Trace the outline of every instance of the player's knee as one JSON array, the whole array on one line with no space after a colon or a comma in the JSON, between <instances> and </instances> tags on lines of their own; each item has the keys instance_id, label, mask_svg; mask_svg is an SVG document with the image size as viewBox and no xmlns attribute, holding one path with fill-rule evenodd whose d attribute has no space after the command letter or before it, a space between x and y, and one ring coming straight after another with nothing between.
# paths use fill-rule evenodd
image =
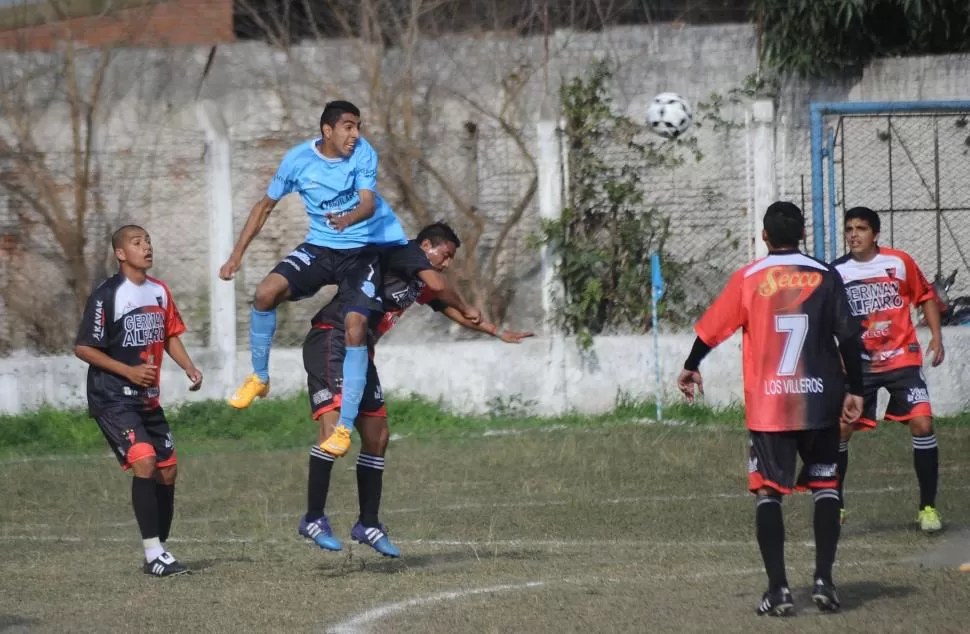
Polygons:
<instances>
[{"instance_id":1,"label":"player's knee","mask_svg":"<svg viewBox=\"0 0 970 634\"><path fill-rule=\"evenodd\" d=\"M254 294L253 305L257 310L266 311L276 308L279 304L286 297L288 290L288 283L285 278L279 275L274 276L270 275L261 282L257 287Z\"/></svg>"},{"instance_id":2,"label":"player's knee","mask_svg":"<svg viewBox=\"0 0 970 634\"><path fill-rule=\"evenodd\" d=\"M346 344L350 346L360 346L366 344L368 319L366 314L355 310L349 310L345 316L345 322Z\"/></svg>"},{"instance_id":3,"label":"player's knee","mask_svg":"<svg viewBox=\"0 0 970 634\"><path fill-rule=\"evenodd\" d=\"M126 454L126 460L134 476L144 478L150 478L154 477L156 470L156 454L154 448L150 443L144 442L138 442L131 445Z\"/></svg>"},{"instance_id":4,"label":"player's knee","mask_svg":"<svg viewBox=\"0 0 970 634\"><path fill-rule=\"evenodd\" d=\"M912 436L926 436L934 434L934 428L930 417L921 416L915 418L910 421L909 425Z\"/></svg>"},{"instance_id":5,"label":"player's knee","mask_svg":"<svg viewBox=\"0 0 970 634\"><path fill-rule=\"evenodd\" d=\"M368 416L358 422L358 428L361 438L361 447L363 452L370 455L379 456L384 457L389 441L389 429L386 417Z\"/></svg>"},{"instance_id":6,"label":"player's knee","mask_svg":"<svg viewBox=\"0 0 970 634\"><path fill-rule=\"evenodd\" d=\"M755 491L756 495L756 501L758 505L765 503L780 503L782 499L782 493L770 487L761 487Z\"/></svg>"},{"instance_id":7,"label":"player's knee","mask_svg":"<svg viewBox=\"0 0 970 634\"><path fill-rule=\"evenodd\" d=\"M156 471L156 480L161 484L167 486L171 486L175 484L177 477L177 464L172 464L162 467L158 467Z\"/></svg>"},{"instance_id":8,"label":"player's knee","mask_svg":"<svg viewBox=\"0 0 970 634\"><path fill-rule=\"evenodd\" d=\"M831 503L840 504L840 497L836 488L823 488L821 489L817 489L812 492L814 504L827 503Z\"/></svg>"},{"instance_id":9,"label":"player's knee","mask_svg":"<svg viewBox=\"0 0 970 634\"><path fill-rule=\"evenodd\" d=\"M849 441L852 435L854 430L851 424L844 423L840 423L840 440L845 442Z\"/></svg>"}]
</instances>

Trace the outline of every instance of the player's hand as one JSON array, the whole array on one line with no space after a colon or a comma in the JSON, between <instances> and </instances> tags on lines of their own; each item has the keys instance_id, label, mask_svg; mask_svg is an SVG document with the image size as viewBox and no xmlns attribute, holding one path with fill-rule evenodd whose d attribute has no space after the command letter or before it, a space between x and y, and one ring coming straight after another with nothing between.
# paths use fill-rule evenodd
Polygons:
<instances>
[{"instance_id":1,"label":"player's hand","mask_svg":"<svg viewBox=\"0 0 970 634\"><path fill-rule=\"evenodd\" d=\"M704 395L702 378L699 372L695 371L690 371L685 369L680 372L677 382L677 386L689 403L693 403L695 395L695 384L699 394Z\"/></svg>"},{"instance_id":2,"label":"player's hand","mask_svg":"<svg viewBox=\"0 0 970 634\"><path fill-rule=\"evenodd\" d=\"M341 232L353 224L353 220L350 213L340 214L330 213L326 215L328 224L337 232Z\"/></svg>"},{"instance_id":3,"label":"player's hand","mask_svg":"<svg viewBox=\"0 0 970 634\"><path fill-rule=\"evenodd\" d=\"M193 366L186 370L186 375L190 381L189 391L197 391L201 388L203 380L203 373L197 368Z\"/></svg>"},{"instance_id":4,"label":"player's hand","mask_svg":"<svg viewBox=\"0 0 970 634\"><path fill-rule=\"evenodd\" d=\"M863 408L863 400L862 396L850 394L847 393L844 398L842 414L840 422L843 424L853 424L860 418Z\"/></svg>"},{"instance_id":5,"label":"player's hand","mask_svg":"<svg viewBox=\"0 0 970 634\"><path fill-rule=\"evenodd\" d=\"M467 306L461 310L462 316L472 324L477 325L481 323L483 318L481 313L478 309L471 307Z\"/></svg>"},{"instance_id":6,"label":"player's hand","mask_svg":"<svg viewBox=\"0 0 970 634\"><path fill-rule=\"evenodd\" d=\"M505 343L518 344L525 338L533 337L534 333L527 331L521 331L523 332L507 330L500 335L500 339Z\"/></svg>"},{"instance_id":7,"label":"player's hand","mask_svg":"<svg viewBox=\"0 0 970 634\"><path fill-rule=\"evenodd\" d=\"M945 355L945 351L942 342L936 338L932 338L927 347L927 350L932 357L931 365L934 367L938 366L943 362Z\"/></svg>"},{"instance_id":8,"label":"player's hand","mask_svg":"<svg viewBox=\"0 0 970 634\"><path fill-rule=\"evenodd\" d=\"M132 383L140 387L150 387L156 383L157 375L157 366L148 363L137 366L133 366L128 370L126 378Z\"/></svg>"},{"instance_id":9,"label":"player's hand","mask_svg":"<svg viewBox=\"0 0 970 634\"><path fill-rule=\"evenodd\" d=\"M241 267L241 259L235 255L231 255L229 259L222 265L219 271L219 278L226 281L233 279L234 275Z\"/></svg>"}]
</instances>

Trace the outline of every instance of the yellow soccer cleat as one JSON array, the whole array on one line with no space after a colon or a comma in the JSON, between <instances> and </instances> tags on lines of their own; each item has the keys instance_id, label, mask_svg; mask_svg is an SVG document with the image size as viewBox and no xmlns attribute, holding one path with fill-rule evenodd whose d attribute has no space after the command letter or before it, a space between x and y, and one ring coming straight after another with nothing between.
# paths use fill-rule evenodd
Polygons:
<instances>
[{"instance_id":1,"label":"yellow soccer cleat","mask_svg":"<svg viewBox=\"0 0 970 634\"><path fill-rule=\"evenodd\" d=\"M925 506L919 513L917 517L917 521L922 531L928 533L932 533L942 530L942 525L941 516L937 510L931 506Z\"/></svg>"},{"instance_id":2,"label":"yellow soccer cleat","mask_svg":"<svg viewBox=\"0 0 970 634\"><path fill-rule=\"evenodd\" d=\"M270 390L270 386L269 382L264 383L254 374L247 378L243 385L228 399L228 404L233 407L239 409L244 409L250 406L255 399L264 397L268 395Z\"/></svg>"},{"instance_id":3,"label":"yellow soccer cleat","mask_svg":"<svg viewBox=\"0 0 970 634\"><path fill-rule=\"evenodd\" d=\"M336 457L342 457L348 452L351 446L351 430L343 425L337 425L335 431L319 446L322 450Z\"/></svg>"}]
</instances>

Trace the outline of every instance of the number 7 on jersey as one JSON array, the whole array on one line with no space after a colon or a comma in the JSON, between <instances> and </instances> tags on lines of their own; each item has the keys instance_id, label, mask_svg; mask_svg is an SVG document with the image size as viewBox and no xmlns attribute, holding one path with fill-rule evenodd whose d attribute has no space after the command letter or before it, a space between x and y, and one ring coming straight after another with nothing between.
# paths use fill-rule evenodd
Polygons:
<instances>
[{"instance_id":1,"label":"number 7 on jersey","mask_svg":"<svg viewBox=\"0 0 970 634\"><path fill-rule=\"evenodd\" d=\"M775 315L775 329L777 333L783 333L787 335L777 371L777 376L793 376L796 372L798 363L807 337L809 320L806 314Z\"/></svg>"}]
</instances>

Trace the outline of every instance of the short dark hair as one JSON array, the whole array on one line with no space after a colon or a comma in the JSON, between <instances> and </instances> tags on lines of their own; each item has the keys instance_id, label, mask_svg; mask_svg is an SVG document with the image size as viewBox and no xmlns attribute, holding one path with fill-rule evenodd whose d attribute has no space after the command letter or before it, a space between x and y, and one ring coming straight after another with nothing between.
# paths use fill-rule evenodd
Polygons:
<instances>
[{"instance_id":1,"label":"short dark hair","mask_svg":"<svg viewBox=\"0 0 970 634\"><path fill-rule=\"evenodd\" d=\"M456 232L445 222L435 222L423 228L419 233L416 238L418 245L428 239L433 246L437 246L445 242L453 242L456 248L461 247L461 242Z\"/></svg>"},{"instance_id":2,"label":"short dark hair","mask_svg":"<svg viewBox=\"0 0 970 634\"><path fill-rule=\"evenodd\" d=\"M874 234L879 234L881 226L880 218L877 212L867 207L858 206L849 209L844 216L844 223L854 219L863 220L869 224Z\"/></svg>"},{"instance_id":3,"label":"short dark hair","mask_svg":"<svg viewBox=\"0 0 970 634\"><path fill-rule=\"evenodd\" d=\"M114 231L111 237L111 241L112 249L116 249L121 248L129 232L137 230L147 233L147 232L142 226L131 224L127 224L120 227Z\"/></svg>"},{"instance_id":4,"label":"short dark hair","mask_svg":"<svg viewBox=\"0 0 970 634\"><path fill-rule=\"evenodd\" d=\"M790 202L778 201L771 204L767 209L763 219L763 227L767 235L769 242L773 248L797 247L804 235L805 223L803 214L799 207Z\"/></svg>"},{"instance_id":5,"label":"short dark hair","mask_svg":"<svg viewBox=\"0 0 970 634\"><path fill-rule=\"evenodd\" d=\"M320 119L320 128L322 129L324 125L335 126L344 114L350 114L359 118L360 116L360 111L355 105L348 101L342 100L337 100L326 103Z\"/></svg>"}]
</instances>

